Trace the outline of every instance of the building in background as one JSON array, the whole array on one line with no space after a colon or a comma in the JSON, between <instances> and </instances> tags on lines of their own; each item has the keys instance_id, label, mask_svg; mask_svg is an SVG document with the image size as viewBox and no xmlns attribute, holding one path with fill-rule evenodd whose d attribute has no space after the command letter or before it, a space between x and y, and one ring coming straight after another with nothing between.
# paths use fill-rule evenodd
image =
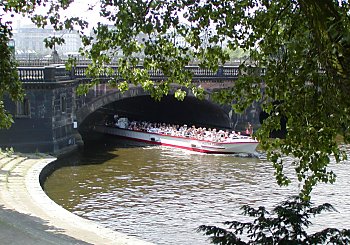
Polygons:
<instances>
[{"instance_id":1,"label":"building in background","mask_svg":"<svg viewBox=\"0 0 350 245\"><path fill-rule=\"evenodd\" d=\"M51 27L46 27L45 29L36 27L35 25L30 25L20 26L20 24L14 32L14 40L16 44L16 58L31 59L45 58L50 58L53 50L45 47L44 39L56 36L57 37L62 37L65 39L65 43L61 45L56 45L56 50L61 57L63 57L74 54L78 53L79 49L82 45L82 43L78 32L65 30L61 31L56 31Z\"/></svg>"}]
</instances>

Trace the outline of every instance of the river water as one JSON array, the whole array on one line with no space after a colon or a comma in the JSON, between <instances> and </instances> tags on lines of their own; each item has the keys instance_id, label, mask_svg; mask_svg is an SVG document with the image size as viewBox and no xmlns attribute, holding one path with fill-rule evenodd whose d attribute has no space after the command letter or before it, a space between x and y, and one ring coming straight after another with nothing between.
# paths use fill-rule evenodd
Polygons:
<instances>
[{"instance_id":1,"label":"river water","mask_svg":"<svg viewBox=\"0 0 350 245\"><path fill-rule=\"evenodd\" d=\"M63 167L57 170L50 175L44 185L46 194L57 203L73 213L85 218L98 222L109 228L158 244L190 245L203 244L210 244L206 237L196 231L199 225L218 225L222 227L221 222L229 220L245 220L245 216L240 215L242 205L247 204L257 207L263 205L270 208L290 196L298 193L299 187L296 182L287 188L278 186L275 182L272 165L262 157L253 157L226 155L209 155L160 146L145 146L128 141L108 138L87 147L83 152L62 160ZM345 228L350 229L350 179L348 175L350 168L350 162L330 165L338 177L335 185L319 185L313 193L312 201L316 204L327 202L331 203L339 212L323 214L318 218L313 220L314 225L311 229L316 230L327 227ZM292 165L286 169L292 177Z\"/></svg>"}]
</instances>

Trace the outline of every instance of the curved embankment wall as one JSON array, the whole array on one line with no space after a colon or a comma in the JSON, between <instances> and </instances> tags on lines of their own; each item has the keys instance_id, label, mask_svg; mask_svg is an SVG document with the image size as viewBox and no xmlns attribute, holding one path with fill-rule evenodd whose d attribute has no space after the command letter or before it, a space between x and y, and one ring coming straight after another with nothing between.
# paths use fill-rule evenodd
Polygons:
<instances>
[{"instance_id":1,"label":"curved embankment wall","mask_svg":"<svg viewBox=\"0 0 350 245\"><path fill-rule=\"evenodd\" d=\"M106 228L98 224L75 215L57 204L48 197L42 189L41 185L48 175L58 167L55 158L45 155L2 154L0 151L0 217L2 232L7 234L14 244L23 244L31 241L35 244L107 244L126 245L130 244L135 245L149 245L152 244Z\"/></svg>"}]
</instances>

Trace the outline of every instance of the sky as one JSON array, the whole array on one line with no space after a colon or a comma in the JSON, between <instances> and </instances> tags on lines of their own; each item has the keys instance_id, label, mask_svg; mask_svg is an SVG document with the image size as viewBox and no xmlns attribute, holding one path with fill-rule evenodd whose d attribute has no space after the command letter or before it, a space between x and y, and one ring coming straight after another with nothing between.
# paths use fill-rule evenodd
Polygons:
<instances>
[{"instance_id":1,"label":"sky","mask_svg":"<svg viewBox=\"0 0 350 245\"><path fill-rule=\"evenodd\" d=\"M96 26L99 21L101 22L105 21L99 17L99 11L98 0L91 1L85 0L75 0L67 10L60 12L62 17L80 17L88 22L89 22L89 30L94 26ZM9 14L3 16L3 20L12 21L12 25L15 30L21 26L33 24L29 18L21 16L22 15L16 14L13 18ZM36 10L41 14L45 14L46 10L42 6ZM92 5L96 6L92 11L87 9ZM2 10L0 9L0 15Z\"/></svg>"}]
</instances>

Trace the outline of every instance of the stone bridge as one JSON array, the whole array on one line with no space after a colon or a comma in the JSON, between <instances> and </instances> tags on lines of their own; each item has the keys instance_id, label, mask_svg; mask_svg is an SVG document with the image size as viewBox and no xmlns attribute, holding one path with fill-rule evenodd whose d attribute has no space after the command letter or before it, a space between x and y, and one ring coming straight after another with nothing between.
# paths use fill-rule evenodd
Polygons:
<instances>
[{"instance_id":1,"label":"stone bridge","mask_svg":"<svg viewBox=\"0 0 350 245\"><path fill-rule=\"evenodd\" d=\"M171 120L180 123L192 123L197 124L201 122L206 124L221 127L230 127L229 115L230 107L223 108L211 102L209 95L206 100L201 101L193 97L189 91L188 96L179 108L174 106L178 102L168 97L164 99L163 103L157 103L150 99L150 95L141 88L130 85L130 89L123 94L104 83L94 86L86 95L78 95L75 90L79 84L84 83L89 79L86 75L86 65L77 66L71 71L67 71L63 65L52 65L43 67L18 67L19 76L25 90L25 98L23 102L13 102L5 98L5 108L14 115L14 125L8 130L0 130L0 148L13 147L19 151L39 151L59 154L73 149L83 143L81 133L108 114L118 111L127 116L143 117L144 120ZM234 80L238 79L239 71L238 66L222 66L215 72L195 66L189 66L185 68L193 72L193 83L198 83L209 92L216 89L222 89L232 86ZM149 72L152 80L158 81L166 79L160 71L153 70ZM117 75L117 66L113 68ZM135 108L143 109L135 112ZM149 105L146 109L144 105Z\"/></svg>"}]
</instances>

